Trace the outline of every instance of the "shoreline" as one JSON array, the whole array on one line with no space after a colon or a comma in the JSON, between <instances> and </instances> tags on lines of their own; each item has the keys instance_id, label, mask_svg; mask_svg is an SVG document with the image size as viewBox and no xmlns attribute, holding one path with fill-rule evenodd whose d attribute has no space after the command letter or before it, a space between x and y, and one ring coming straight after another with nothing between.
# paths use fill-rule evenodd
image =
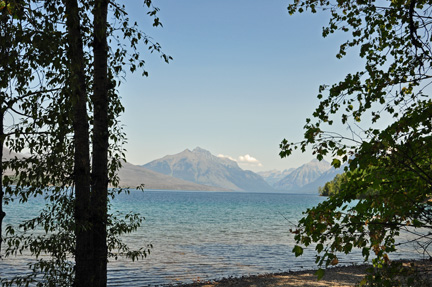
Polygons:
<instances>
[{"instance_id":1,"label":"shoreline","mask_svg":"<svg viewBox=\"0 0 432 287\"><path fill-rule=\"evenodd\" d=\"M172 285L170 286L189 287L232 287L236 286L241 287L254 286L252 287L295 286L309 287L318 286L333 286L337 287L354 286L358 286L359 282L365 277L367 268L372 266L369 264L360 264L358 265L354 265L335 267L330 267L325 270L325 274L321 280L317 280L316 270L311 270L291 271L279 273L271 273L267 274L225 278L219 280L203 281L204 282L198 281L188 284ZM421 260L399 260L405 265L413 262L420 269L426 271L430 279L432 275L432 262L428 260L419 259Z\"/></svg>"}]
</instances>

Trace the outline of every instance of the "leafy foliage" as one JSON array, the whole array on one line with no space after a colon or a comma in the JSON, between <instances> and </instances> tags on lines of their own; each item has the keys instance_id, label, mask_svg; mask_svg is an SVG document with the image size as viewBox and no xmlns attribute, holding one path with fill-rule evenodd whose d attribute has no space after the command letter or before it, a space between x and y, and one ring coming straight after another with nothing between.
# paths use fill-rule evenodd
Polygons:
<instances>
[{"instance_id":1,"label":"leafy foliage","mask_svg":"<svg viewBox=\"0 0 432 287\"><path fill-rule=\"evenodd\" d=\"M322 196L331 196L336 194L340 192L340 190L342 182L346 180L346 175L344 174L337 174L333 180L326 183L323 187L319 187L319 194Z\"/></svg>"},{"instance_id":2,"label":"leafy foliage","mask_svg":"<svg viewBox=\"0 0 432 287\"><path fill-rule=\"evenodd\" d=\"M323 187L319 187L319 194L322 196L334 196L342 191L342 188L345 188L346 184L346 182L348 179L348 175L347 173L343 173L341 174L337 174L334 179L326 183ZM373 197L377 193L373 190L374 189L370 187L365 190L366 191L361 191L357 192L356 198L358 199L366 197L368 195L372 195ZM356 173L356 171L353 172Z\"/></svg>"},{"instance_id":3,"label":"leafy foliage","mask_svg":"<svg viewBox=\"0 0 432 287\"><path fill-rule=\"evenodd\" d=\"M74 257L76 253L76 221L74 216L75 202L74 154L75 146L73 130L74 115L72 109L75 99L69 92L71 88L71 73L69 48L66 35L64 2L59 0L39 1L11 1L0 1L1 26L0 99L2 126L4 116L9 115L11 122L0 135L1 144L14 152L30 152L29 156L12 159L1 164L2 170L8 169L13 171L15 175L2 177L1 202L6 204L14 200L26 202L37 196L43 197L48 205L38 216L17 226L7 226L4 242L6 256L23 253L30 254L36 258L29 266L31 273L13 278L0 278L1 283L6 286L34 284L53 286L71 286L74 278ZM117 117L124 111L116 89L121 83L125 65L132 72L140 68L145 76L144 61L138 51L142 45L147 46L149 52L157 52L167 62L173 58L162 53L160 45L152 42L150 37L143 33L136 24L131 24L124 6L110 1L110 12L115 20L108 24L107 38L113 43L109 50L109 94L108 113L109 133L108 174L112 187L118 184L117 171L125 157L121 146L126 140ZM108 214L107 244L110 257L126 256L136 260L147 255L151 246L144 246L138 250L131 250L121 239L120 235L136 230L144 218L134 212L126 215ZM79 1L79 11L84 49L84 61L87 90L91 90L94 81L92 77L93 69L92 36L94 28L91 19L95 1ZM155 26L161 26L157 13L158 9L152 6L150 1L145 1ZM88 121L92 132L94 107L87 102ZM111 189L108 194L113 197L119 192L128 192L120 189Z\"/></svg>"},{"instance_id":4,"label":"leafy foliage","mask_svg":"<svg viewBox=\"0 0 432 287\"><path fill-rule=\"evenodd\" d=\"M389 255L405 242L396 240L400 234L410 234L410 243L414 243L429 257L428 249L432 241L430 230L432 223L430 196L432 189L432 102L428 94L431 81L431 25L432 1L308 1L297 1L288 8L290 14L310 10L313 14L319 10L330 13L331 17L328 26L323 28L324 38L339 30L350 34L350 39L341 45L337 58L343 58L350 47L358 47L360 57L365 60L364 70L349 74L338 84L320 86L318 97L321 101L313 115L314 119L306 119L304 140L300 142L282 141L280 156L287 157L297 148L304 152L309 145L318 159L328 156L333 158L332 165L337 168L346 162L347 179L341 182L339 191L319 205L306 211L295 232L295 238L298 244L306 246L316 242L317 264L327 266L336 264L338 253L349 253L355 248L360 248L366 261L372 253L375 272L368 278L384 285L399 284L396 279L392 282L393 276L383 270L395 270ZM331 127L338 118L347 128L347 134L332 131ZM358 193L366 195L357 201ZM299 255L297 246L294 252Z\"/></svg>"}]
</instances>

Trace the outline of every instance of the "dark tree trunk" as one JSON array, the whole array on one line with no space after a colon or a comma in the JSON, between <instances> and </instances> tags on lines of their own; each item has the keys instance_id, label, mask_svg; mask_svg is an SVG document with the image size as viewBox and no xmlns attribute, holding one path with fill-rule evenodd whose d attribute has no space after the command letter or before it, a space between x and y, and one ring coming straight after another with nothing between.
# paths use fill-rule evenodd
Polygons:
<instances>
[{"instance_id":1,"label":"dark tree trunk","mask_svg":"<svg viewBox=\"0 0 432 287\"><path fill-rule=\"evenodd\" d=\"M93 13L94 19L94 38L93 42L94 62L94 88L92 100L94 109L93 144L92 179L92 218L95 261L95 281L93 286L101 287L107 285L107 229L108 177L108 149L109 145L108 141L109 135L108 108L109 99L108 94L108 72L107 65L108 57L107 34L107 16L108 0L96 0Z\"/></svg>"},{"instance_id":2,"label":"dark tree trunk","mask_svg":"<svg viewBox=\"0 0 432 287\"><path fill-rule=\"evenodd\" d=\"M3 187L3 153L4 137L4 133L3 122L4 116L3 101L0 100L0 161L1 159L0 166L0 217L0 259L1 257L1 246L3 241L2 232L2 228L3 218L4 218L6 214L3 210L3 198L4 194Z\"/></svg>"},{"instance_id":3,"label":"dark tree trunk","mask_svg":"<svg viewBox=\"0 0 432 287\"><path fill-rule=\"evenodd\" d=\"M10 80L9 73L9 69L8 58L11 44L8 32L9 23L8 22L9 16L5 8L0 14L0 82L0 89L6 90ZM0 156L0 220L0 258L1 256L1 246L3 241L2 232L2 226L3 220L6 215L3 209L3 199L4 195L3 186L3 174L4 170L3 159L3 148L5 139L4 128L4 116L7 110L7 106L6 93L0 93L0 143L1 147Z\"/></svg>"},{"instance_id":4,"label":"dark tree trunk","mask_svg":"<svg viewBox=\"0 0 432 287\"><path fill-rule=\"evenodd\" d=\"M74 145L75 145L74 162L75 202L75 216L76 227L75 231L76 237L76 252L75 256L76 264L74 286L93 286L94 276L92 269L94 265L93 250L94 252L91 228L90 215L90 168L89 145L89 128L87 110L87 99L85 75L84 69L85 65L83 50L83 46L78 5L76 0L64 0L66 6L68 39L69 47L70 71L69 88L73 110Z\"/></svg>"}]
</instances>

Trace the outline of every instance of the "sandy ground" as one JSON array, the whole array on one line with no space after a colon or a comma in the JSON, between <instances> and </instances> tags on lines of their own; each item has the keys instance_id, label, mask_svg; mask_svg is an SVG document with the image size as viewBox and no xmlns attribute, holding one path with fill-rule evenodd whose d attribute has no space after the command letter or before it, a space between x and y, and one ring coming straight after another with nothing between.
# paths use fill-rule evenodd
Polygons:
<instances>
[{"instance_id":1,"label":"sandy ground","mask_svg":"<svg viewBox=\"0 0 432 287\"><path fill-rule=\"evenodd\" d=\"M358 266L337 267L327 269L324 276L321 280L317 280L317 276L315 275L315 271L302 271L272 274L252 276L237 278L230 278L212 282L197 282L192 284L182 285L182 287L226 287L232 287L236 286L241 287L265 287L288 286L300 286L304 287L309 286L333 286L337 287L348 286L356 286L365 277L366 273L367 265L360 265ZM431 261L416 261L416 264L418 264L425 268L431 269Z\"/></svg>"},{"instance_id":2,"label":"sandy ground","mask_svg":"<svg viewBox=\"0 0 432 287\"><path fill-rule=\"evenodd\" d=\"M351 266L347 267L340 267L328 269L322 279L318 281L314 271L302 271L252 276L237 278L230 278L219 281L209 283L203 282L198 282L187 285L181 285L184 287L193 287L197 286L206 287L215 286L219 287L228 286L233 286L243 287L248 286L252 287L271 286L333 286L343 287L341 286L354 286L363 279L367 266Z\"/></svg>"}]
</instances>

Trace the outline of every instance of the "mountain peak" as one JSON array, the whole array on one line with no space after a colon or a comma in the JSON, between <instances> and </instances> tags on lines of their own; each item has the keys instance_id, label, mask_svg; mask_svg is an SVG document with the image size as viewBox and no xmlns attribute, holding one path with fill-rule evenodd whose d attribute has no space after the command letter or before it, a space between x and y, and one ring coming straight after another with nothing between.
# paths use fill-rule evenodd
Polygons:
<instances>
[{"instance_id":1,"label":"mountain peak","mask_svg":"<svg viewBox=\"0 0 432 287\"><path fill-rule=\"evenodd\" d=\"M191 152L196 153L212 154L207 150L203 149L199 147L197 147Z\"/></svg>"},{"instance_id":2,"label":"mountain peak","mask_svg":"<svg viewBox=\"0 0 432 287\"><path fill-rule=\"evenodd\" d=\"M166 156L160 159L155 160L143 166L151 170L192 182L221 188L240 191L266 191L273 190L260 176L252 172L243 170L238 166L237 162L224 158L217 157L213 155L208 151L199 147L197 147L191 151L187 150L175 155Z\"/></svg>"},{"instance_id":3,"label":"mountain peak","mask_svg":"<svg viewBox=\"0 0 432 287\"><path fill-rule=\"evenodd\" d=\"M322 174L331 168L331 164L324 160L320 161L316 160L318 159L313 159L313 160L303 165L291 172L286 176L274 184L274 188L282 190L297 190L302 187L314 181L319 178Z\"/></svg>"}]
</instances>

